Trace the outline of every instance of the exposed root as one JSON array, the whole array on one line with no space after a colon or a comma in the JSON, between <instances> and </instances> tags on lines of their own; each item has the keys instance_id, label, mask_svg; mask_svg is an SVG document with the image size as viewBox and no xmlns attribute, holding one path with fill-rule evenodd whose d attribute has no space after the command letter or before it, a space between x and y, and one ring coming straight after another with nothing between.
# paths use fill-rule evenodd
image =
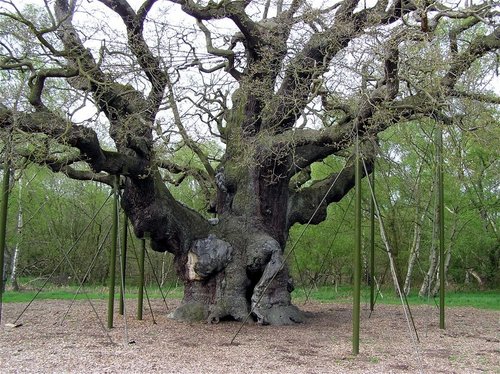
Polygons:
<instances>
[{"instance_id":1,"label":"exposed root","mask_svg":"<svg viewBox=\"0 0 500 374\"><path fill-rule=\"evenodd\" d=\"M256 307L253 312L256 317L259 324L266 325L291 325L304 322L304 314L294 305L291 304L286 306L276 305L269 308L262 308Z\"/></svg>"}]
</instances>

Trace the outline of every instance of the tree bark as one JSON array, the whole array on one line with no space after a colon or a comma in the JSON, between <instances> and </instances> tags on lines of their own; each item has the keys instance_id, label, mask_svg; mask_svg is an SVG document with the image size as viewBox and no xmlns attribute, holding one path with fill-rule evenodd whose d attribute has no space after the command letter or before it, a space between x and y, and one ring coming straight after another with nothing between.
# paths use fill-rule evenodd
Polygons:
<instances>
[{"instance_id":1,"label":"tree bark","mask_svg":"<svg viewBox=\"0 0 500 374\"><path fill-rule=\"evenodd\" d=\"M431 200L428 200L425 207L421 212L420 203L421 200L420 195L420 173L417 180L417 189L415 193L417 197L416 204L414 231L413 239L410 251L410 256L408 262L407 271L403 289L406 296L408 296L410 292L411 288L411 283L413 271L415 264L418 259L420 254L421 244L421 239L422 231L425 219L427 216L429 207ZM431 188L430 196L432 194L433 188Z\"/></svg>"},{"instance_id":2,"label":"tree bark","mask_svg":"<svg viewBox=\"0 0 500 374\"><path fill-rule=\"evenodd\" d=\"M414 227L414 235L408 263L407 271L406 275L403 289L404 293L408 296L410 292L411 288L411 282L414 266L418 257L420 252L421 236L423 220L423 217L425 217L425 213L421 215L422 218L415 222Z\"/></svg>"},{"instance_id":3,"label":"tree bark","mask_svg":"<svg viewBox=\"0 0 500 374\"><path fill-rule=\"evenodd\" d=\"M244 320L251 314L261 324L289 324L303 321L303 317L299 310L291 304L290 292L294 289L283 256L283 252L287 237L287 221L288 179L282 179L272 183L266 183L261 180L276 177L268 174L268 169L240 160L231 159L220 166L217 173L218 187L217 210L219 212L217 221L207 229L206 235L192 240L189 245L174 251L177 271L185 286L185 292L182 306L172 313L173 318L185 320L206 319L212 323L228 318Z\"/></svg>"},{"instance_id":4,"label":"tree bark","mask_svg":"<svg viewBox=\"0 0 500 374\"><path fill-rule=\"evenodd\" d=\"M447 243L445 254L445 279L447 275L452 255L452 250L455 245L456 240L459 232L458 227L458 216L457 212L453 212L454 217L452 226L449 237ZM439 279L439 272L438 270L435 283L432 291L432 295L437 295L440 289L440 284L437 280Z\"/></svg>"},{"instance_id":5,"label":"tree bark","mask_svg":"<svg viewBox=\"0 0 500 374\"><path fill-rule=\"evenodd\" d=\"M436 274L439 258L437 242L437 231L438 229L436 224L437 220L438 208L437 210L437 206L434 213L434 221L432 232L432 239L429 257L429 265L428 270L425 276L420 289L419 294L420 297L429 297L432 287L433 283L436 278Z\"/></svg>"}]
</instances>

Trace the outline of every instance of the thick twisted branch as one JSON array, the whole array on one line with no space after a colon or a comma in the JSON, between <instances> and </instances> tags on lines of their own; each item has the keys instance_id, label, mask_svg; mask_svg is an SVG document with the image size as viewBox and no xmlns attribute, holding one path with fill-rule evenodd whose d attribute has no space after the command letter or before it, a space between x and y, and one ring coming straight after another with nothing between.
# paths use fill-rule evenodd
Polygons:
<instances>
[{"instance_id":1,"label":"thick twisted branch","mask_svg":"<svg viewBox=\"0 0 500 374\"><path fill-rule=\"evenodd\" d=\"M317 224L325 220L327 215L327 206L331 203L340 201L354 186L355 182L355 167L354 163L355 157L351 157L344 168L338 173L334 173L327 178L317 182L306 188L291 192L290 197L288 213L288 228L297 223L304 224L308 222L312 224ZM366 152L364 156L367 167L367 172L371 173L373 165L373 152ZM363 176L366 175L363 167Z\"/></svg>"},{"instance_id":2,"label":"thick twisted branch","mask_svg":"<svg viewBox=\"0 0 500 374\"><path fill-rule=\"evenodd\" d=\"M235 54L232 50L228 49L215 48L213 45L211 34L208 28L204 25L202 21L198 19L197 24L200 29L204 33L206 42L207 52L213 55L225 58L228 62L223 65L226 71L230 73L236 80L240 80L242 75L238 70L236 70L234 65L235 59ZM208 70L206 69L202 70L201 63L198 63L200 67L200 71L207 72L213 72L212 69ZM220 68L217 66L213 71L217 70Z\"/></svg>"},{"instance_id":3,"label":"thick twisted branch","mask_svg":"<svg viewBox=\"0 0 500 374\"><path fill-rule=\"evenodd\" d=\"M237 0L233 1L227 0L223 0L217 3L211 1L205 6L196 4L194 0L169 0L173 3L180 4L183 11L197 19L202 20L207 20L228 18L232 20L243 34L249 43L252 43L257 29L257 25L249 16L245 11L246 6L250 3L250 0Z\"/></svg>"},{"instance_id":4,"label":"thick twisted branch","mask_svg":"<svg viewBox=\"0 0 500 374\"><path fill-rule=\"evenodd\" d=\"M143 160L115 152L105 150L101 148L96 134L92 129L82 126L73 124L48 110L32 113L13 112L2 105L0 108L0 128L15 128L30 133L41 133L49 136L62 144L68 145L77 148L95 172L105 171L111 174L118 174L138 177L147 174L146 164Z\"/></svg>"},{"instance_id":5,"label":"thick twisted branch","mask_svg":"<svg viewBox=\"0 0 500 374\"><path fill-rule=\"evenodd\" d=\"M488 53L496 50L500 48L500 26L498 26L489 34L475 38L465 50L455 55L448 71L442 80L441 85L443 88L445 94L449 93L454 87L457 82L464 72L468 70L474 61Z\"/></svg>"},{"instance_id":6,"label":"thick twisted branch","mask_svg":"<svg viewBox=\"0 0 500 374\"><path fill-rule=\"evenodd\" d=\"M144 3L137 14L135 12L126 0L98 0L102 3L115 12L122 18L127 30L128 40L128 44L132 52L152 85L152 90L149 95L149 100L151 104L147 110L150 112L149 117L152 121L159 109L167 82L166 72L160 67L160 59L152 53L145 40L143 34L144 22L149 11L157 0L149 0Z\"/></svg>"},{"instance_id":7,"label":"thick twisted branch","mask_svg":"<svg viewBox=\"0 0 500 374\"><path fill-rule=\"evenodd\" d=\"M333 57L346 47L351 41L362 33L366 28L380 24L393 23L399 20L401 16L411 11L414 7L409 6L403 10L396 8L391 11L391 17L386 17L386 10L378 7L354 13L359 1L351 0L342 3L338 8L333 26L322 32L317 32L313 34L302 50L290 63L285 72L284 78L278 91L266 108L264 117L268 127L273 129L278 133L290 128L295 124L310 99L310 89L315 79L326 72Z\"/></svg>"}]
</instances>

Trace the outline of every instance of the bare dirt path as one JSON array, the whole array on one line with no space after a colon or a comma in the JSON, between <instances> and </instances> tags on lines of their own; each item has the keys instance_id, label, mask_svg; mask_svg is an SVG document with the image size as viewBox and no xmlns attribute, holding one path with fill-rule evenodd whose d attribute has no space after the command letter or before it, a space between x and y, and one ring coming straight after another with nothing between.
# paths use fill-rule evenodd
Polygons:
<instances>
[{"instance_id":1,"label":"bare dirt path","mask_svg":"<svg viewBox=\"0 0 500 374\"><path fill-rule=\"evenodd\" d=\"M413 345L401 306L379 305L370 319L367 310L362 311L360 354L355 357L351 355L351 306L347 304L322 304L315 302L300 306L308 315L307 323L295 326L275 327L251 324L244 326L233 345L228 344L241 325L235 322L225 322L217 325L180 323L168 319L165 306L161 300L154 300L152 307L156 321L153 325L149 309L145 312L143 321L135 320L135 301L127 301L127 331L123 317L115 315L115 328L108 332L102 329L88 301L77 301L62 324L61 320L71 302L65 301L36 301L21 318L22 327L9 328L4 325L17 317L26 304L5 303L0 336L0 373L284 373L493 373L500 373L500 312L479 310L472 308L447 308L447 330L438 330L438 310L432 307L422 306L412 308L421 343ZM93 301L103 323L106 324L106 302ZM170 301L168 306L172 309L179 301ZM129 340L136 343L127 344L126 332Z\"/></svg>"}]
</instances>

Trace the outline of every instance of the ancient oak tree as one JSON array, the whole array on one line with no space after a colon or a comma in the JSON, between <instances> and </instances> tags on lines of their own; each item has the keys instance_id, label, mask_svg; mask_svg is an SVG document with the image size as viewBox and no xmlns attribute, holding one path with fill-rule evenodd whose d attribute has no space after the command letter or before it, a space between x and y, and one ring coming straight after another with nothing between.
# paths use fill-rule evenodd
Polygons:
<instances>
[{"instance_id":1,"label":"ancient oak tree","mask_svg":"<svg viewBox=\"0 0 500 374\"><path fill-rule=\"evenodd\" d=\"M498 101L487 89L495 69L495 56L500 46L497 5L493 2L469 3L402 0L312 2L308 0L273 1L231 0L146 0L140 3L126 0L49 0L21 9L15 1L1 0L0 75L4 89L0 104L0 127L3 139L8 139L11 152L79 180L94 180L111 185L115 176L121 176L122 206L129 216L138 237L148 237L154 250L171 252L185 288L183 303L173 314L173 318L216 322L224 318L244 319L250 312L259 323L285 324L304 319L289 297L293 287L283 254L290 227L296 223L319 223L325 219L328 205L342 199L354 185L353 145L358 134L368 174L376 152L377 134L390 126L425 119L449 125L461 114L461 100ZM206 212L199 212L176 200L172 192L184 178L190 178L207 200ZM310 165L331 156L344 157L346 166L320 181L310 181ZM483 82L473 86L464 83L470 69L482 70ZM172 156L187 148L196 160L196 167ZM208 137L223 154L209 152Z\"/></svg>"}]
</instances>

